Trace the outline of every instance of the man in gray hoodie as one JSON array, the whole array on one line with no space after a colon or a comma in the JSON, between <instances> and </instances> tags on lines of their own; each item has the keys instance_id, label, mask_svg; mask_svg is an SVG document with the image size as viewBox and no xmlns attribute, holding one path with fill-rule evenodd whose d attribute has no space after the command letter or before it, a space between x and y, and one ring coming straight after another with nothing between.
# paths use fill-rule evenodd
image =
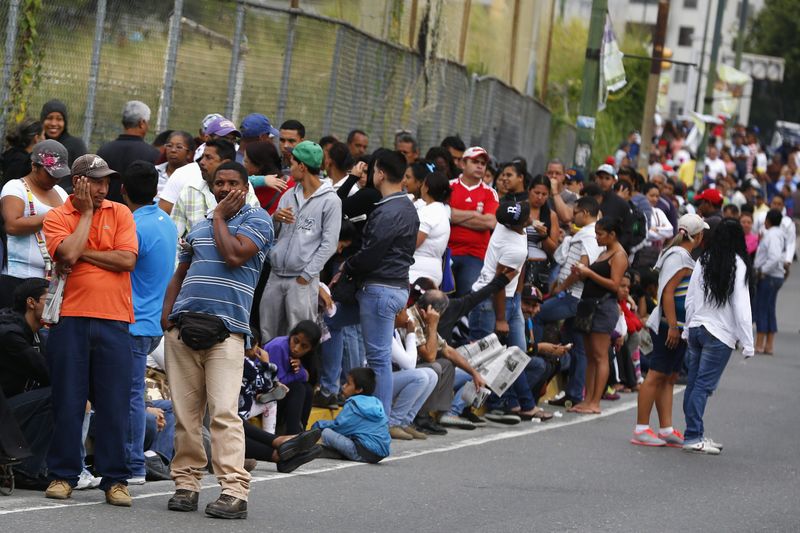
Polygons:
<instances>
[{"instance_id":1,"label":"man in gray hoodie","mask_svg":"<svg viewBox=\"0 0 800 533\"><path fill-rule=\"evenodd\" d=\"M260 305L261 341L265 342L286 333L301 320L316 320L319 285L319 274L328 260L336 251L341 223L341 201L329 182L320 180L319 173L323 158L323 151L319 145L310 141L303 141L293 148L291 156L291 173L297 185L283 195L273 218L277 239L269 255L271 271Z\"/></svg>"}]
</instances>

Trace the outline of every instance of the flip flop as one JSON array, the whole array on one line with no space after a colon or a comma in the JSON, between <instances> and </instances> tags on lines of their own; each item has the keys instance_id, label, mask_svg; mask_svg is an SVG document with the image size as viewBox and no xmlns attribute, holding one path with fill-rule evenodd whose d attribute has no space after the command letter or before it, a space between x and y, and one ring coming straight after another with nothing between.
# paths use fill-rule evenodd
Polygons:
<instances>
[{"instance_id":1,"label":"flip flop","mask_svg":"<svg viewBox=\"0 0 800 533\"><path fill-rule=\"evenodd\" d=\"M533 418L536 418L544 422L551 420L554 416L553 413L548 412L543 410L538 410L533 416Z\"/></svg>"}]
</instances>

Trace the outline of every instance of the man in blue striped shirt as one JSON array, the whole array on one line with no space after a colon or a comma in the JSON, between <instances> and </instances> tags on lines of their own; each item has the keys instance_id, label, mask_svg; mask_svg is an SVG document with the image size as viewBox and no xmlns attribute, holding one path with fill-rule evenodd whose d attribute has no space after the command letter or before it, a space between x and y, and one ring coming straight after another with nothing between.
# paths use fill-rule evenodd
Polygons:
<instances>
[{"instance_id":1,"label":"man in blue striped shirt","mask_svg":"<svg viewBox=\"0 0 800 533\"><path fill-rule=\"evenodd\" d=\"M175 450L171 473L176 485L176 492L167 505L171 511L196 511L201 479L207 462L202 440L202 424L207 405L210 417L212 459L213 469L223 490L219 499L206 507L206 514L222 518L246 518L250 476L244 468L244 436L242 424L237 412L239 391L242 377L244 351L251 335L249 320L254 289L266 256L274 240L272 223L265 211L247 204L248 178L243 165L228 161L217 168L212 183L212 191L218 203L212 214L192 228L179 255L179 264L167 290L162 316L166 342L166 369L170 384L176 419Z\"/></svg>"}]
</instances>

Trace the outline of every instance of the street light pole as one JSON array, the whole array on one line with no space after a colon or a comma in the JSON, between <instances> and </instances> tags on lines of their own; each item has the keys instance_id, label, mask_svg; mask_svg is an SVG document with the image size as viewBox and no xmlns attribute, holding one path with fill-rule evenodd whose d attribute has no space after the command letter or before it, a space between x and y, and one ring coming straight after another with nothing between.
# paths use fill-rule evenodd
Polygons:
<instances>
[{"instance_id":1,"label":"street light pole","mask_svg":"<svg viewBox=\"0 0 800 533\"><path fill-rule=\"evenodd\" d=\"M642 143L640 148L638 165L640 174L647 175L647 168L649 164L649 158L652 147L653 125L660 78L663 54L669 10L669 0L659 0L658 11L653 47L651 66L648 81L642 126Z\"/></svg>"},{"instance_id":2,"label":"street light pole","mask_svg":"<svg viewBox=\"0 0 800 533\"><path fill-rule=\"evenodd\" d=\"M593 0L583 74L583 82L582 93L577 121L577 140L574 159L576 167L585 173L591 164L592 147L594 135L598 101L600 54L604 31L608 0Z\"/></svg>"},{"instance_id":3,"label":"street light pole","mask_svg":"<svg viewBox=\"0 0 800 533\"><path fill-rule=\"evenodd\" d=\"M721 38L721 32L726 0L718 0L718 4L713 38L712 43L711 55L707 77L703 111L706 116L712 113L713 96L714 86L716 82L716 73L719 50ZM701 186L704 172L704 164L705 154L709 136L709 127L706 125L701 143L698 148L695 181L695 189L697 190Z\"/></svg>"}]
</instances>

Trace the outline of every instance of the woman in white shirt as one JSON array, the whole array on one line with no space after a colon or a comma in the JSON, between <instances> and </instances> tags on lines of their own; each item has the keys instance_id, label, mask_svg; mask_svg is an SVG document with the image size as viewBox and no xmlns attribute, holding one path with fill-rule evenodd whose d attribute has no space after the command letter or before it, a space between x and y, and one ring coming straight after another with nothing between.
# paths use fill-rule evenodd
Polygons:
<instances>
[{"instance_id":1,"label":"woman in white shirt","mask_svg":"<svg viewBox=\"0 0 800 533\"><path fill-rule=\"evenodd\" d=\"M723 446L704 436L703 416L708 398L717 387L724 369L737 342L741 343L745 358L754 355L749 285L751 275L742 227L736 219L723 219L718 225L696 265L690 280L686 298L686 327L682 337L688 340L686 359L688 374L683 406L687 428L684 434L684 451L716 455L720 453Z\"/></svg>"},{"instance_id":2,"label":"woman in white shirt","mask_svg":"<svg viewBox=\"0 0 800 533\"><path fill-rule=\"evenodd\" d=\"M755 316L757 334L755 352L773 355L774 336L777 331L776 306L778 292L782 285L785 277L784 260L784 236L781 226L783 216L778 209L770 209L766 214L764 224L765 230L759 242L755 256L754 269L758 278L756 293Z\"/></svg>"},{"instance_id":3,"label":"woman in white shirt","mask_svg":"<svg viewBox=\"0 0 800 533\"><path fill-rule=\"evenodd\" d=\"M652 212L648 222L648 227L647 240L649 245L660 251L663 247L666 241L673 238L673 227L663 210L658 207L660 196L660 192L658 186L654 183L647 183L643 188L643 193L652 207Z\"/></svg>"},{"instance_id":4,"label":"woman in white shirt","mask_svg":"<svg viewBox=\"0 0 800 533\"><path fill-rule=\"evenodd\" d=\"M67 152L63 145L53 140L46 140L34 146L31 156L32 167L31 172L22 178L9 181L2 189L2 214L8 236L7 249L8 265L4 268L3 273L16 278L49 278L52 272L53 263L46 248L42 228L44 217L50 210L63 204L68 195L57 183L70 174Z\"/></svg>"},{"instance_id":5,"label":"woman in white shirt","mask_svg":"<svg viewBox=\"0 0 800 533\"><path fill-rule=\"evenodd\" d=\"M447 203L451 191L449 183L445 175L439 172L434 172L427 175L420 189L421 193L421 199L426 203L418 211L420 223L414 257L414 262L409 271L409 278L411 282L421 277L431 278L435 283L437 287L441 285L443 276L443 258L450 235L450 209Z\"/></svg>"}]
</instances>

